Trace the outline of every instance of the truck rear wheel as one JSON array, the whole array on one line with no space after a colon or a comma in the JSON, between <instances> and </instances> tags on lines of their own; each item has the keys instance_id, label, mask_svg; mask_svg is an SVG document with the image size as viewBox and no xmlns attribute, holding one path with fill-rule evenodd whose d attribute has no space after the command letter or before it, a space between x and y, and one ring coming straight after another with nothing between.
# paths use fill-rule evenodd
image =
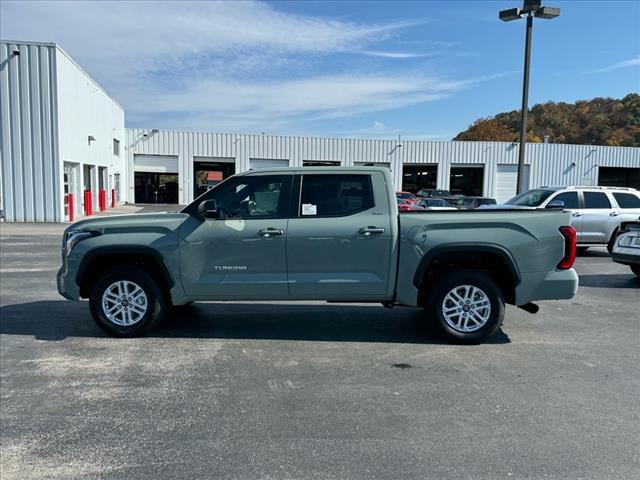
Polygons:
<instances>
[{"instance_id":1,"label":"truck rear wheel","mask_svg":"<svg viewBox=\"0 0 640 480\"><path fill-rule=\"evenodd\" d=\"M100 328L110 335L120 337L136 337L156 326L161 320L167 308L167 302L160 287L150 274L143 268L135 266L119 266L107 271L96 280L92 287L89 300L90 310L95 321Z\"/></svg>"},{"instance_id":2,"label":"truck rear wheel","mask_svg":"<svg viewBox=\"0 0 640 480\"><path fill-rule=\"evenodd\" d=\"M433 288L429 297L428 312L435 317L441 330L449 340L459 343L478 343L491 335L502 325L505 309L504 298L500 289L488 275L478 272L460 270L446 273Z\"/></svg>"}]
</instances>

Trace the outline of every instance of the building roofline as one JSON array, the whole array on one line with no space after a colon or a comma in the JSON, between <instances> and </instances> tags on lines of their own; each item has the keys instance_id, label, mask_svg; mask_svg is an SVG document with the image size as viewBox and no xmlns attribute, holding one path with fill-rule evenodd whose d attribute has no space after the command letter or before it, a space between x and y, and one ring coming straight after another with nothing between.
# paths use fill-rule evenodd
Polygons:
<instances>
[{"instance_id":1,"label":"building roofline","mask_svg":"<svg viewBox=\"0 0 640 480\"><path fill-rule=\"evenodd\" d=\"M199 134L239 136L248 137L264 137L294 139L337 140L358 141L393 142L399 143L406 142L424 143L484 144L519 145L519 142L515 142L484 140L430 140L406 138L390 138L384 139L360 137L343 137L312 135L289 135L269 134L251 133L196 130L166 129L157 128L158 131L163 132L181 134ZM640 147L628 146L602 145L559 143L527 142L526 146L550 146L573 147L590 147L594 149L610 148L623 149L638 149ZM156 128L132 127L125 125L125 131L150 131Z\"/></svg>"},{"instance_id":2,"label":"building roofline","mask_svg":"<svg viewBox=\"0 0 640 480\"><path fill-rule=\"evenodd\" d=\"M125 110L122 104L117 100L103 87L81 66L74 60L72 56L65 51L60 45L54 42L27 41L23 41L0 39L0 44L36 46L42 46L53 47L61 53L97 87L115 103L124 113Z\"/></svg>"}]
</instances>

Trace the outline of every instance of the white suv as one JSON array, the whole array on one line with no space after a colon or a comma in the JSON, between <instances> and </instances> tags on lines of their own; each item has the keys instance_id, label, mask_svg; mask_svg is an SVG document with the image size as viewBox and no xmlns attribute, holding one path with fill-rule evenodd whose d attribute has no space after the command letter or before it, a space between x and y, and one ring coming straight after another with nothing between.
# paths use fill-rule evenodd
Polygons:
<instances>
[{"instance_id":1,"label":"white suv","mask_svg":"<svg viewBox=\"0 0 640 480\"><path fill-rule=\"evenodd\" d=\"M590 246L599 246L606 245L610 253L618 231L622 222L638 221L640 217L640 191L630 188L612 187L577 186L563 187L550 187L544 186L520 194L505 202L505 206L524 208L543 208L560 207L560 201L564 209L572 213L572 226L576 229L579 249L584 250Z\"/></svg>"}]
</instances>

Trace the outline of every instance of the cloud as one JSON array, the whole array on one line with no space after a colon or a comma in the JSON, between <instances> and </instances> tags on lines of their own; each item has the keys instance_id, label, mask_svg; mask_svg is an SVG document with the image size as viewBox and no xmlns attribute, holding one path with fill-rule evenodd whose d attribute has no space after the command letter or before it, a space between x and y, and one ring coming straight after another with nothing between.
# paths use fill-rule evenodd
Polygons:
<instances>
[{"instance_id":1,"label":"cloud","mask_svg":"<svg viewBox=\"0 0 640 480\"><path fill-rule=\"evenodd\" d=\"M640 57L635 58L623 61L598 69L592 70L585 73L603 73L630 67L640 66Z\"/></svg>"},{"instance_id":2,"label":"cloud","mask_svg":"<svg viewBox=\"0 0 640 480\"><path fill-rule=\"evenodd\" d=\"M58 43L73 57L125 107L128 125L177 129L291 132L318 121L389 110L444 98L489 78L455 80L443 75L423 75L425 70L377 71L363 58L364 65L357 62L358 55L395 59L417 59L440 53L411 53L375 48L379 44L424 21L399 20L382 23L364 23L285 13L263 2L138 2L134 1L84 2L16 2L4 0L0 4L2 36L14 40L51 41ZM334 61L343 55L348 62Z\"/></svg>"},{"instance_id":3,"label":"cloud","mask_svg":"<svg viewBox=\"0 0 640 480\"><path fill-rule=\"evenodd\" d=\"M440 54L441 52L420 53L398 52L376 51L364 50L359 53L369 56L379 57L393 59L406 59L423 58L432 56Z\"/></svg>"}]
</instances>

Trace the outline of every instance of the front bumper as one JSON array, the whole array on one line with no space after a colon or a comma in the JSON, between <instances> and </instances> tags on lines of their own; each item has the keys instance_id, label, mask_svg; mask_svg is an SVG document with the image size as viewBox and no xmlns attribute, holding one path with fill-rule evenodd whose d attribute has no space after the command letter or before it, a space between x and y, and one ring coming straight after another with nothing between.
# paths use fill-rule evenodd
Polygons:
<instances>
[{"instance_id":1,"label":"front bumper","mask_svg":"<svg viewBox=\"0 0 640 480\"><path fill-rule=\"evenodd\" d=\"M521 283L516 288L516 305L523 305L530 302L542 300L572 299L576 294L578 289L579 277L574 269L567 270L555 270L547 272L521 273Z\"/></svg>"},{"instance_id":2,"label":"front bumper","mask_svg":"<svg viewBox=\"0 0 640 480\"><path fill-rule=\"evenodd\" d=\"M75 281L74 276L70 275L69 270L64 266L60 268L57 274L56 280L58 293L64 297L70 300L79 300L80 296L79 288Z\"/></svg>"}]
</instances>

